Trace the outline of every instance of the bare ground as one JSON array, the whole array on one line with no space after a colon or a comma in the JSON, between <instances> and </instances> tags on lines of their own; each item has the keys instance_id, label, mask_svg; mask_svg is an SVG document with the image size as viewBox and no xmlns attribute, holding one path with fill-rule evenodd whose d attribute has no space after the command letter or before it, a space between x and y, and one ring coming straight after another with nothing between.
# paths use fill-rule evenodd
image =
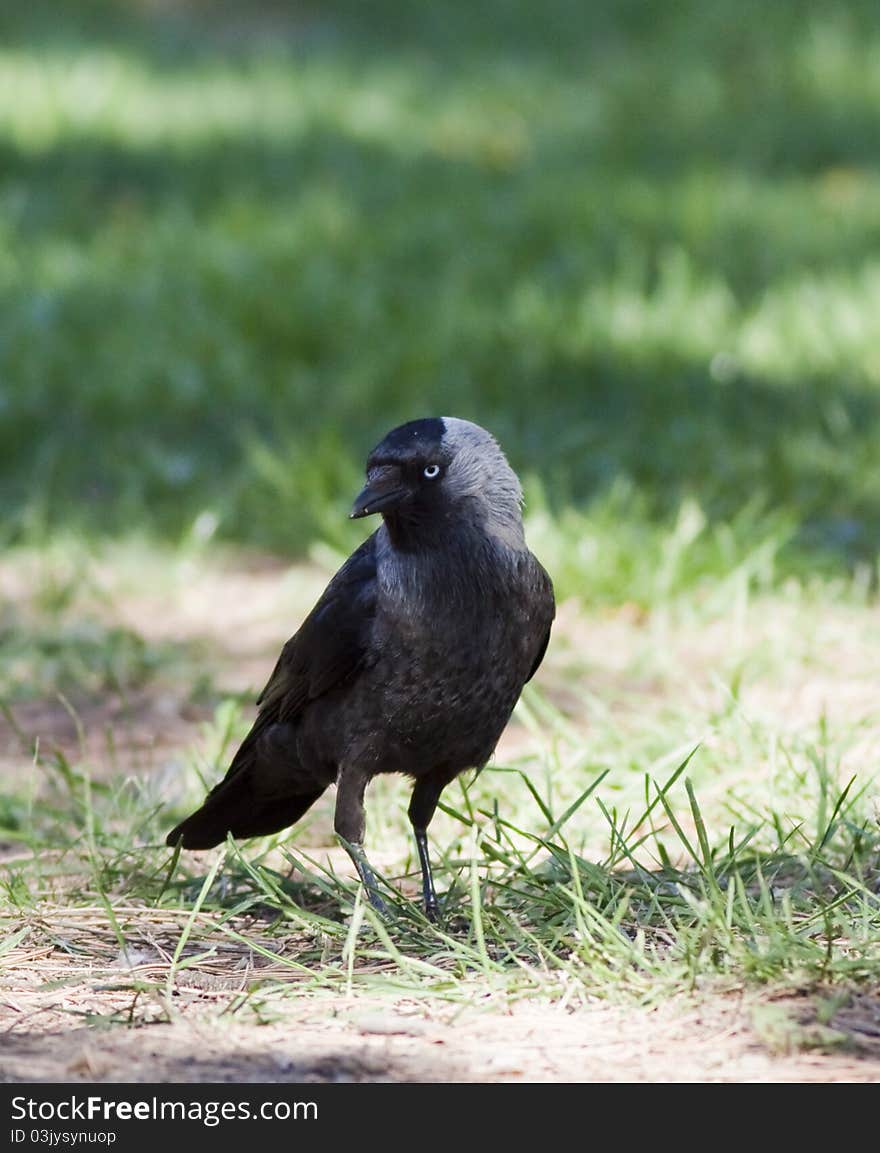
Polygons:
<instances>
[{"instance_id":1,"label":"bare ground","mask_svg":"<svg viewBox=\"0 0 880 1153\"><path fill-rule=\"evenodd\" d=\"M511 1001L477 976L459 984L454 1002L439 996L394 996L314 989L307 974L272 962L222 936L215 937L213 954L205 958L206 938L200 938L201 961L169 978L171 954L186 912L119 906L116 911L131 943L123 954L99 909L45 905L29 924L25 941L5 954L0 981L0 1082L348 1082L880 1082L880 998L864 991L816 990L810 995L699 991L649 1006L599 1001L575 1002L579 991L562 989L556 1004ZM295 956L302 943L292 932L288 941L266 941L278 954ZM271 981L275 995L265 1001L241 993ZM382 965L376 962L372 977L382 977ZM252 924L247 939L260 944Z\"/></svg>"},{"instance_id":2,"label":"bare ground","mask_svg":"<svg viewBox=\"0 0 880 1153\"><path fill-rule=\"evenodd\" d=\"M403 1000L392 1005L362 997L291 1001L281 1021L260 1025L223 1016L221 1005L231 994L200 990L181 991L176 1020L127 1028L102 1028L76 1022L65 1007L34 1009L34 1000L21 990L0 1002L0 1081L199 1082L866 1082L880 1082L880 1001L856 995L825 1024L817 1023L815 1006L808 1000L752 1001L733 996L678 1000L652 1009L601 1003L572 1010L528 1004L495 1005L491 996L465 1009ZM97 985L73 994L78 1014L128 1013L132 994L115 994Z\"/></svg>"},{"instance_id":3,"label":"bare ground","mask_svg":"<svg viewBox=\"0 0 880 1153\"><path fill-rule=\"evenodd\" d=\"M279 1019L263 1020L239 994L253 978L252 959L212 968L210 964L177 974L172 988L157 993L168 972L168 935L150 933L150 912L139 923L156 950L154 957L114 957L114 942L103 937L86 958L63 947L64 917L78 912L45 909L54 931L47 939L38 926L0 959L0 1081L273 1082L298 1081L657 1082L874 1082L880 1080L880 997L865 993L801 996L702 991L651 1007L605 1003L514 1004L473 982L462 1002L300 992L293 980ZM198 641L212 665L214 684L226 692L259 687L277 651L321 586L322 573L309 569L291 573L268 564L182 572L153 592L148 581L127 586L112 565L98 577L101 602L114 619L150 640ZM745 626L735 614L670 638L665 650L630 611L585 616L569 606L563 608L545 684L550 695L564 706L586 657L591 692L625 716L656 696L699 697L719 690L701 673L722 654L744 655L757 631L765 651L791 644L796 633L779 608ZM55 699L18 702L0 732L0 781L19 780L32 738L109 770L122 762L140 771L161 771L195 741L208 712L173 684L71 703ZM793 727L818 713L864 720L864 734L849 752L850 769L876 762L878 743L875 713L877 614L843 608L826 614L802 639L798 674L769 672L743 688L742 708ZM503 757L520 752L533 739L523 726L513 724L498 754ZM27 603L28 580L18 571L1 573L7 595ZM667 657L639 663L638 646ZM258 976L290 980L270 967Z\"/></svg>"}]
</instances>

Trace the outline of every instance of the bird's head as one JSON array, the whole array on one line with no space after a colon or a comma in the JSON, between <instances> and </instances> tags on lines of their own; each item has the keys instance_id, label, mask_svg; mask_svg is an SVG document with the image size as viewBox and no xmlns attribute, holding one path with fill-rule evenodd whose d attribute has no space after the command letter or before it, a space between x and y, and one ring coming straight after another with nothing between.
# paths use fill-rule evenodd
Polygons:
<instances>
[{"instance_id":1,"label":"bird's head","mask_svg":"<svg viewBox=\"0 0 880 1153\"><path fill-rule=\"evenodd\" d=\"M460 522L497 536L513 545L522 547L522 486L493 436L480 426L461 419L444 417L415 420L392 430L369 455L366 472L367 482L355 502L350 515L353 519L380 512L396 536L417 533L424 536Z\"/></svg>"}]
</instances>

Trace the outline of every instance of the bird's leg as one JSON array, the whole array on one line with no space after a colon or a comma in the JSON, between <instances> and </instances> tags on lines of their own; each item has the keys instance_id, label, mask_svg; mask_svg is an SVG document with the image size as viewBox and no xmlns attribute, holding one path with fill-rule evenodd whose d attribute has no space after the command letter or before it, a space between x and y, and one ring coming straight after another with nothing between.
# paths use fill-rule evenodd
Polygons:
<instances>
[{"instance_id":1,"label":"bird's leg","mask_svg":"<svg viewBox=\"0 0 880 1153\"><path fill-rule=\"evenodd\" d=\"M419 856L422 875L423 899L426 916L433 922L439 921L439 906L434 885L428 848L427 833L426 829L414 828L414 832Z\"/></svg>"},{"instance_id":2,"label":"bird's leg","mask_svg":"<svg viewBox=\"0 0 880 1153\"><path fill-rule=\"evenodd\" d=\"M363 849L363 845L349 842L340 836L340 840L354 863L371 905L376 911L384 916L388 913L387 907L379 892L375 875Z\"/></svg>"},{"instance_id":3,"label":"bird's leg","mask_svg":"<svg viewBox=\"0 0 880 1153\"><path fill-rule=\"evenodd\" d=\"M408 812L416 840L422 874L423 898L426 916L432 921L437 921L441 915L434 885L427 840L427 828L434 814L440 796L449 779L444 776L430 776L418 779L414 788Z\"/></svg>"},{"instance_id":4,"label":"bird's leg","mask_svg":"<svg viewBox=\"0 0 880 1153\"><path fill-rule=\"evenodd\" d=\"M387 908L379 893L376 878L364 851L365 820L364 803L364 793L369 778L362 770L346 768L339 772L337 780L337 796L334 827L336 833L353 862L372 906L378 913L387 914Z\"/></svg>"}]
</instances>

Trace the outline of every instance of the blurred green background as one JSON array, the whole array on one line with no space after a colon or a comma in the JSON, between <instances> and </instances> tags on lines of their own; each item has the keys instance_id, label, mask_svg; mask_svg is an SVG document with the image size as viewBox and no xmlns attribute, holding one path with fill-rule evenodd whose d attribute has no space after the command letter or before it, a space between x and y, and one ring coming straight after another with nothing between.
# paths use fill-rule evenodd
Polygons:
<instances>
[{"instance_id":1,"label":"blurred green background","mask_svg":"<svg viewBox=\"0 0 880 1153\"><path fill-rule=\"evenodd\" d=\"M344 519L368 450L395 422L430 413L464 415L494 429L527 482L530 535L565 593L642 602L745 565L760 584L811 574L873 582L880 535L880 16L875 2L641 2L637 0L269 3L36 2L4 5L0 17L0 495L4 546L68 532L98 537L136 532L165 542L217 539L298 556L319 538L343 550L364 532Z\"/></svg>"}]
</instances>

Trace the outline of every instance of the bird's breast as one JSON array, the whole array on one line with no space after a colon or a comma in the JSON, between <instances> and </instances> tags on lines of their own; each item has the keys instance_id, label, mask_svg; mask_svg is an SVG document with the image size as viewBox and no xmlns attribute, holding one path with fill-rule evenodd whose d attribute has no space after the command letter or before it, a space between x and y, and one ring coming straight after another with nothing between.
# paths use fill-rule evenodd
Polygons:
<instances>
[{"instance_id":1,"label":"bird's breast","mask_svg":"<svg viewBox=\"0 0 880 1153\"><path fill-rule=\"evenodd\" d=\"M340 764L357 760L372 772L406 772L417 776L439 769L455 772L484 764L490 757L534 663L547 623L531 615L527 584L517 566L401 564L396 560L380 564L376 608L367 649L369 657L356 675L308 710L305 729L320 734L325 746L331 733L335 760Z\"/></svg>"},{"instance_id":2,"label":"bird's breast","mask_svg":"<svg viewBox=\"0 0 880 1153\"><path fill-rule=\"evenodd\" d=\"M441 765L457 769L483 764L491 754L509 718L530 668L528 653L512 622L496 612L462 617L446 612L418 624L393 618L378 629L376 662L352 698L354 714L370 717L368 731L358 726L361 747L369 746L379 771L427 772Z\"/></svg>"}]
</instances>

